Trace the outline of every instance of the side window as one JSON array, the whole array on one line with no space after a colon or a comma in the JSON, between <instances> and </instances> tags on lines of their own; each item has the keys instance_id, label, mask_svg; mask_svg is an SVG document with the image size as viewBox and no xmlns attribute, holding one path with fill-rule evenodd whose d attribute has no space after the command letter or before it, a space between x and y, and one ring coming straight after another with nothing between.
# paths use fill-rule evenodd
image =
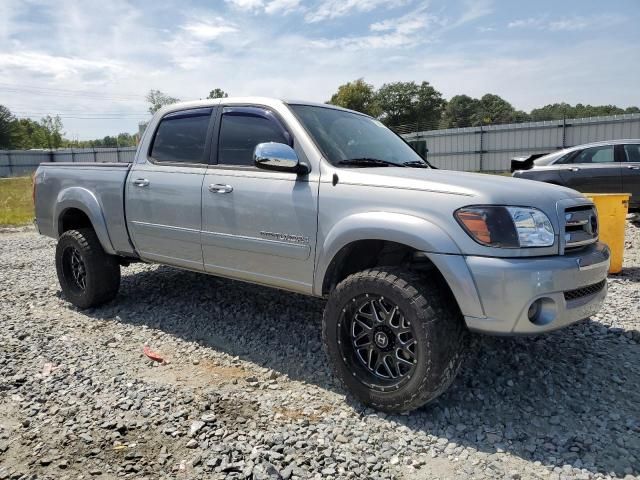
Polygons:
<instances>
[{"instance_id":1,"label":"side window","mask_svg":"<svg viewBox=\"0 0 640 480\"><path fill-rule=\"evenodd\" d=\"M225 112L222 116L218 145L218 164L227 165L236 165L249 166L253 165L253 155L254 149L257 144L266 142L289 143L281 127L275 121L265 117L243 112Z\"/></svg>"},{"instance_id":2,"label":"side window","mask_svg":"<svg viewBox=\"0 0 640 480\"><path fill-rule=\"evenodd\" d=\"M575 156L572 163L582 164L597 163L609 163L614 161L614 150L613 146L601 146L599 147L593 147L585 149Z\"/></svg>"},{"instance_id":3,"label":"side window","mask_svg":"<svg viewBox=\"0 0 640 480\"><path fill-rule=\"evenodd\" d=\"M204 157L207 134L212 109L198 109L194 110L169 114L162 119L156 131L150 155L154 161L161 162L202 163L207 163Z\"/></svg>"},{"instance_id":4,"label":"side window","mask_svg":"<svg viewBox=\"0 0 640 480\"><path fill-rule=\"evenodd\" d=\"M629 162L640 163L640 144L627 144L629 145L624 145L624 149L626 154L626 161Z\"/></svg>"}]
</instances>

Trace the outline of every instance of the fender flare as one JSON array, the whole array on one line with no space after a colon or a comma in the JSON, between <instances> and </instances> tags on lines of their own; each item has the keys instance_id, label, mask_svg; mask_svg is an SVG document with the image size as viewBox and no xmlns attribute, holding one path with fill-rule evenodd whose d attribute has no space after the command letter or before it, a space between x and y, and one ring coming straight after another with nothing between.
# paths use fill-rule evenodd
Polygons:
<instances>
[{"instance_id":1,"label":"fender flare","mask_svg":"<svg viewBox=\"0 0 640 480\"><path fill-rule=\"evenodd\" d=\"M406 245L426 253L450 254L457 255L461 254L459 247L448 233L433 222L421 217L401 213L385 212L366 212L349 215L343 218L333 226L324 238L323 244L319 246L317 265L314 280L314 294L321 296L324 279L331 262L341 249L350 243L361 240L379 240L390 241Z\"/></svg>"},{"instance_id":2,"label":"fender flare","mask_svg":"<svg viewBox=\"0 0 640 480\"><path fill-rule=\"evenodd\" d=\"M62 230L61 218L66 211L73 208L81 211L88 217L101 244L106 253L114 255L116 253L112 246L102 208L97 198L90 190L80 187L70 187L60 191L56 200L56 205L54 211L53 225L55 225L56 231L58 237L63 233Z\"/></svg>"}]
</instances>

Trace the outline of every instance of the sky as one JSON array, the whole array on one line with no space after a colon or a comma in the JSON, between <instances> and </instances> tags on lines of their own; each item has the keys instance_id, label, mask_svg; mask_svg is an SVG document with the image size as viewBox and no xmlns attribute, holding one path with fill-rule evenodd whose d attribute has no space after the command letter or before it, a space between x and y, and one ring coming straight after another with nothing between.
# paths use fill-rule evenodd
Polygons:
<instances>
[{"instance_id":1,"label":"sky","mask_svg":"<svg viewBox=\"0 0 640 480\"><path fill-rule=\"evenodd\" d=\"M37 119L47 114L60 114L67 138L85 140L137 130L138 122L149 119L145 94L153 88L183 100L205 98L211 89L219 87L233 95L255 95L326 102L340 84L362 77L377 88L387 81L428 81L447 98L462 93L476 97L495 92L523 111L554 102L629 105L640 105L640 0L165 0L83 0L0 0L0 102L20 116Z\"/></svg>"}]
</instances>

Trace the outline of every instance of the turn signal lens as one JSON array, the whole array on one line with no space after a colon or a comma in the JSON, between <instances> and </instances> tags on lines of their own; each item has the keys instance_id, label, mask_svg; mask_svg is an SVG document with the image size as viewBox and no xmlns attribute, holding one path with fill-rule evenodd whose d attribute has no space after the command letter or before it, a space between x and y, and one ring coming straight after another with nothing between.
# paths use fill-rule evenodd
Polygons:
<instances>
[{"instance_id":1,"label":"turn signal lens","mask_svg":"<svg viewBox=\"0 0 640 480\"><path fill-rule=\"evenodd\" d=\"M476 241L481 244L492 247L515 248L520 247L518 236L512 217L508 210L502 206L478 206L476 207L465 207L460 209L455 212L455 217L468 234Z\"/></svg>"},{"instance_id":2,"label":"turn signal lens","mask_svg":"<svg viewBox=\"0 0 640 480\"><path fill-rule=\"evenodd\" d=\"M531 207L490 206L471 206L461 208L455 212L454 216L466 232L477 242L485 246L508 248L531 247L545 247L554 245L555 237L553 227L548 217L542 211Z\"/></svg>"},{"instance_id":3,"label":"turn signal lens","mask_svg":"<svg viewBox=\"0 0 640 480\"><path fill-rule=\"evenodd\" d=\"M456 213L456 216L458 220L466 229L468 233L478 241L485 244L491 244L491 237L486 220L486 214L476 210L467 209L465 210L461 210Z\"/></svg>"}]
</instances>

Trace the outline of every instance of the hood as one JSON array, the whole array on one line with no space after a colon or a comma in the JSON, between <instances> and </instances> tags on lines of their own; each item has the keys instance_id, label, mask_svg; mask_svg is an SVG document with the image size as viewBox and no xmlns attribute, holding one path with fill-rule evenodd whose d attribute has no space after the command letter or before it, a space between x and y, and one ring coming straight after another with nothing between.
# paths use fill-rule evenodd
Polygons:
<instances>
[{"instance_id":1,"label":"hood","mask_svg":"<svg viewBox=\"0 0 640 480\"><path fill-rule=\"evenodd\" d=\"M341 169L337 172L341 183L410 190L426 191L470 197L467 204L497 204L542 207L542 203L552 206L554 211L557 201L568 199L584 198L582 194L571 189L536 181L497 175L464 172L436 169L381 167L383 168Z\"/></svg>"}]
</instances>

